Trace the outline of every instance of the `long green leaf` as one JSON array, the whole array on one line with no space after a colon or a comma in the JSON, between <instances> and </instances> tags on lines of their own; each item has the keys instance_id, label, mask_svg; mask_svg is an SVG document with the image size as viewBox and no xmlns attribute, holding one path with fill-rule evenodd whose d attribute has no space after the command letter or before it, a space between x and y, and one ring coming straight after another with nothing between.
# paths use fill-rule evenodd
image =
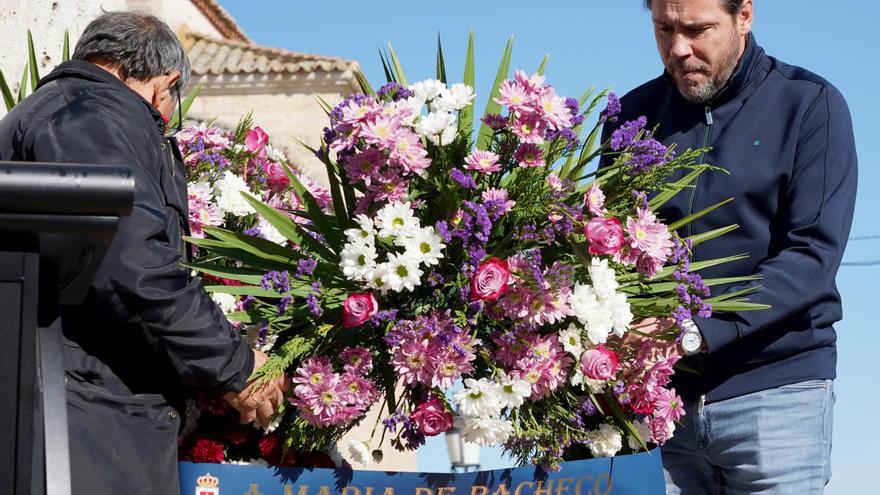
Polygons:
<instances>
[{"instance_id":1,"label":"long green leaf","mask_svg":"<svg viewBox=\"0 0 880 495\"><path fill-rule=\"evenodd\" d=\"M11 111L13 107L17 104L13 97L2 71L0 71L0 88L7 111Z\"/></svg>"},{"instance_id":2,"label":"long green leaf","mask_svg":"<svg viewBox=\"0 0 880 495\"><path fill-rule=\"evenodd\" d=\"M202 89L201 85L196 85L190 93L181 103L181 109L180 114L177 112L173 112L173 114L169 120L168 129L174 129L178 127L180 115L185 119L194 101Z\"/></svg>"},{"instance_id":3,"label":"long green leaf","mask_svg":"<svg viewBox=\"0 0 880 495\"><path fill-rule=\"evenodd\" d=\"M635 294L639 295L648 294L659 294L673 291L679 282L659 282L649 284L645 287L637 286L622 287L619 290L628 294ZM748 281L760 280L762 278L757 275L747 275L749 276L729 277L724 278L702 279L705 285L710 287L719 285L743 282Z\"/></svg>"},{"instance_id":4,"label":"long green leaf","mask_svg":"<svg viewBox=\"0 0 880 495\"><path fill-rule=\"evenodd\" d=\"M34 46L31 32L29 28L27 31L28 47L28 56L30 71L31 89L32 93L36 89L40 79Z\"/></svg>"},{"instance_id":5,"label":"long green leaf","mask_svg":"<svg viewBox=\"0 0 880 495\"><path fill-rule=\"evenodd\" d=\"M303 258L303 255L298 252L277 244L268 240L238 232L231 231L217 227L204 226L205 232L218 239L225 242L228 246L241 249L261 258L287 264L292 264Z\"/></svg>"},{"instance_id":6,"label":"long green leaf","mask_svg":"<svg viewBox=\"0 0 880 495\"><path fill-rule=\"evenodd\" d=\"M248 295L257 297L274 298L280 298L287 294L300 297L305 297L312 289L308 284L303 284L297 288L292 286L290 291L284 294L281 294L271 289L264 289L259 286L232 286L222 285L204 286L206 291L211 292L239 295Z\"/></svg>"},{"instance_id":7,"label":"long green leaf","mask_svg":"<svg viewBox=\"0 0 880 495\"><path fill-rule=\"evenodd\" d=\"M474 120L474 101L470 101L472 102L459 112L458 128L459 134L465 136L466 141L469 143L472 136ZM465 67L463 77L463 83L473 88L475 84L474 51L474 43L473 30L468 35L468 45L465 62Z\"/></svg>"},{"instance_id":8,"label":"long green leaf","mask_svg":"<svg viewBox=\"0 0 880 495\"><path fill-rule=\"evenodd\" d=\"M731 292L722 294L705 300L708 303L713 303L738 299L744 296L756 293L762 289L764 286L759 284L750 286Z\"/></svg>"},{"instance_id":9,"label":"long green leaf","mask_svg":"<svg viewBox=\"0 0 880 495\"><path fill-rule=\"evenodd\" d=\"M391 58L392 65L397 78L397 82L404 86L410 86L404 72L401 64L390 42L388 44L389 53Z\"/></svg>"},{"instance_id":10,"label":"long green leaf","mask_svg":"<svg viewBox=\"0 0 880 495\"><path fill-rule=\"evenodd\" d=\"M69 48L69 32L65 29L64 38L62 52L62 62L69 61L70 57Z\"/></svg>"},{"instance_id":11,"label":"long green leaf","mask_svg":"<svg viewBox=\"0 0 880 495\"><path fill-rule=\"evenodd\" d=\"M279 231L283 236L296 244L304 246L312 253L326 261L335 264L339 262L339 257L333 252L315 239L300 226L296 224L288 217L274 208L263 203L249 194L242 192L245 198L254 209Z\"/></svg>"},{"instance_id":12,"label":"long green leaf","mask_svg":"<svg viewBox=\"0 0 880 495\"><path fill-rule=\"evenodd\" d=\"M370 84L368 79L359 68L355 70L355 75L363 93L370 95L374 97L378 94L376 92Z\"/></svg>"},{"instance_id":13,"label":"long green leaf","mask_svg":"<svg viewBox=\"0 0 880 495\"><path fill-rule=\"evenodd\" d=\"M649 202L649 206L653 212L655 211L675 196L682 190L690 186L693 182L705 169L700 168L692 171L677 181L668 185L666 189L654 196Z\"/></svg>"},{"instance_id":14,"label":"long green leaf","mask_svg":"<svg viewBox=\"0 0 880 495\"><path fill-rule=\"evenodd\" d=\"M332 199L334 207L334 213L341 228L346 229L351 227L351 220L348 215L348 211L343 198L343 193L339 178L336 173L336 169L331 164L328 159L325 164Z\"/></svg>"},{"instance_id":15,"label":"long green leaf","mask_svg":"<svg viewBox=\"0 0 880 495\"><path fill-rule=\"evenodd\" d=\"M440 34L438 31L437 38L437 49L436 72L436 78L445 84L447 84L447 80L445 62L444 60L441 42Z\"/></svg>"},{"instance_id":16,"label":"long green leaf","mask_svg":"<svg viewBox=\"0 0 880 495\"><path fill-rule=\"evenodd\" d=\"M257 270L233 267L229 267L221 265L202 263L181 263L181 266L188 268L217 277L227 279L240 281L247 284L254 285L258 285L261 281L264 275L262 271Z\"/></svg>"},{"instance_id":17,"label":"long green leaf","mask_svg":"<svg viewBox=\"0 0 880 495\"><path fill-rule=\"evenodd\" d=\"M712 303L712 307L713 311L726 312L736 312L771 309L772 305L746 302L742 300L733 300L731 301L723 301Z\"/></svg>"},{"instance_id":18,"label":"long green leaf","mask_svg":"<svg viewBox=\"0 0 880 495\"><path fill-rule=\"evenodd\" d=\"M545 54L543 58L536 71L536 73L541 74L539 75L544 75L547 66L549 61L549 54Z\"/></svg>"},{"instance_id":19,"label":"long green leaf","mask_svg":"<svg viewBox=\"0 0 880 495\"><path fill-rule=\"evenodd\" d=\"M709 240L720 237L739 228L739 224L735 224L694 235L687 238L691 243L692 246L696 246Z\"/></svg>"},{"instance_id":20,"label":"long green leaf","mask_svg":"<svg viewBox=\"0 0 880 495\"><path fill-rule=\"evenodd\" d=\"M733 201L732 197L705 208L668 225L668 230L674 231L688 224Z\"/></svg>"},{"instance_id":21,"label":"long green leaf","mask_svg":"<svg viewBox=\"0 0 880 495\"><path fill-rule=\"evenodd\" d=\"M27 94L27 88L29 69L29 63L26 63L24 69L21 79L21 82L18 91L18 99L17 103L21 103L25 98Z\"/></svg>"},{"instance_id":22,"label":"long green leaf","mask_svg":"<svg viewBox=\"0 0 880 495\"><path fill-rule=\"evenodd\" d=\"M511 35L502 55L501 61L490 93L484 114L495 113L500 113L501 105L494 100L498 97L501 84L508 76L512 54L512 49L514 37ZM481 150L486 150L489 146L492 138L493 132L487 124L483 123L480 127L477 139L477 148Z\"/></svg>"},{"instance_id":23,"label":"long green leaf","mask_svg":"<svg viewBox=\"0 0 880 495\"><path fill-rule=\"evenodd\" d=\"M299 198L308 211L308 218L323 236L334 253L341 251L344 242L341 231L333 226L329 221L330 217L324 213L312 195L299 178L285 163L281 165L289 179L291 185Z\"/></svg>"},{"instance_id":24,"label":"long green leaf","mask_svg":"<svg viewBox=\"0 0 880 495\"><path fill-rule=\"evenodd\" d=\"M386 79L387 82L397 82L394 74L390 67L390 65L387 60L385 53L379 48L379 53Z\"/></svg>"}]
</instances>

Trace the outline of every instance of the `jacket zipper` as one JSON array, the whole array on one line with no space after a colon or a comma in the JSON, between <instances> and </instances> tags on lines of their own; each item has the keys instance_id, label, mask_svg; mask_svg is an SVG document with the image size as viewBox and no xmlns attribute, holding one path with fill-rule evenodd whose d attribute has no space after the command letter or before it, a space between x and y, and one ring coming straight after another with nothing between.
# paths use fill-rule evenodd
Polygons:
<instances>
[{"instance_id":1,"label":"jacket zipper","mask_svg":"<svg viewBox=\"0 0 880 495\"><path fill-rule=\"evenodd\" d=\"M167 157L166 163L170 169L172 177L175 177L176 173L176 165L171 147L165 140L161 144L162 151ZM187 248L188 244L181 239L180 248L180 252L182 256L182 260L189 261L190 259L187 252ZM188 218L180 218L179 221L181 229L181 234L185 236L187 226L184 222L188 222Z\"/></svg>"},{"instance_id":2,"label":"jacket zipper","mask_svg":"<svg viewBox=\"0 0 880 495\"><path fill-rule=\"evenodd\" d=\"M705 116L705 125L700 148L704 148L708 147L710 136L711 127L714 123L711 106L707 106L704 108ZM690 192L689 202L685 217L689 216L694 212L694 208L696 197L696 193L699 186L701 175L696 178L693 187ZM689 237L693 235L693 224L689 223L686 227L686 237ZM705 152L703 152L698 160L698 164L703 164L705 160Z\"/></svg>"}]
</instances>

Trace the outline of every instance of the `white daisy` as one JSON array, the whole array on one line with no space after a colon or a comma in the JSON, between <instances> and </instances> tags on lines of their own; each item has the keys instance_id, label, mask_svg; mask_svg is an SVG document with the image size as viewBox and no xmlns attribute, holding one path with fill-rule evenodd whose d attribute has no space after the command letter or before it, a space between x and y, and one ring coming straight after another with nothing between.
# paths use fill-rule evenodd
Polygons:
<instances>
[{"instance_id":1,"label":"white daisy","mask_svg":"<svg viewBox=\"0 0 880 495\"><path fill-rule=\"evenodd\" d=\"M375 226L379 229L378 233L380 237L397 237L403 235L407 235L412 231L420 227L419 220L414 217L412 208L409 202L394 202L386 205L377 212Z\"/></svg>"},{"instance_id":2,"label":"white daisy","mask_svg":"<svg viewBox=\"0 0 880 495\"><path fill-rule=\"evenodd\" d=\"M421 136L434 140L448 128L453 127L456 122L455 116L448 112L437 111L432 112L418 120L415 127L415 131Z\"/></svg>"},{"instance_id":3,"label":"white daisy","mask_svg":"<svg viewBox=\"0 0 880 495\"><path fill-rule=\"evenodd\" d=\"M464 380L466 388L456 393L453 397L453 401L458 405L459 411L463 416L480 417L491 417L496 418L501 415L502 403L500 395L500 386L496 383L486 378L482 378L478 380L469 378Z\"/></svg>"},{"instance_id":4,"label":"white daisy","mask_svg":"<svg viewBox=\"0 0 880 495\"><path fill-rule=\"evenodd\" d=\"M532 388L529 382L518 378L512 377L501 371L497 377L498 389L498 394L502 407L517 408L523 404L527 398L531 396Z\"/></svg>"},{"instance_id":5,"label":"white daisy","mask_svg":"<svg viewBox=\"0 0 880 495\"><path fill-rule=\"evenodd\" d=\"M619 431L610 424L604 423L597 430L593 430L588 434L590 450L594 457L613 457L622 447L622 437Z\"/></svg>"},{"instance_id":6,"label":"white daisy","mask_svg":"<svg viewBox=\"0 0 880 495\"><path fill-rule=\"evenodd\" d=\"M354 218L358 225L357 228L346 229L344 232L349 243L362 243L371 245L375 245L375 230L373 220L365 215L361 214Z\"/></svg>"},{"instance_id":7,"label":"white daisy","mask_svg":"<svg viewBox=\"0 0 880 495\"><path fill-rule=\"evenodd\" d=\"M339 265L342 270L344 275L350 280L363 281L369 280L373 275L377 267L376 263L377 253L375 247L369 244L355 243L347 243L340 253L341 260Z\"/></svg>"},{"instance_id":8,"label":"white daisy","mask_svg":"<svg viewBox=\"0 0 880 495\"><path fill-rule=\"evenodd\" d=\"M426 227L418 230L414 231L412 237L402 240L402 244L408 254L418 259L423 263L429 266L439 264L439 260L444 257L443 250L445 247L440 236L436 232L435 227Z\"/></svg>"},{"instance_id":9,"label":"white daisy","mask_svg":"<svg viewBox=\"0 0 880 495\"><path fill-rule=\"evenodd\" d=\"M407 88L414 92L414 97L423 101L430 101L440 96L443 91L447 89L445 84L438 80L423 80L413 84Z\"/></svg>"},{"instance_id":10,"label":"white daisy","mask_svg":"<svg viewBox=\"0 0 880 495\"><path fill-rule=\"evenodd\" d=\"M384 275L387 270L387 263L380 263L366 280L368 287L375 290L378 290L384 293L390 289L390 287Z\"/></svg>"},{"instance_id":11,"label":"white daisy","mask_svg":"<svg viewBox=\"0 0 880 495\"><path fill-rule=\"evenodd\" d=\"M236 308L236 299L235 295L224 293L215 292L210 295L214 301L225 315L234 312Z\"/></svg>"},{"instance_id":12,"label":"white daisy","mask_svg":"<svg viewBox=\"0 0 880 495\"><path fill-rule=\"evenodd\" d=\"M347 441L347 449L352 462L362 465L366 465L371 459L371 451L368 443L360 440L353 440L355 439Z\"/></svg>"},{"instance_id":13,"label":"white daisy","mask_svg":"<svg viewBox=\"0 0 880 495\"><path fill-rule=\"evenodd\" d=\"M558 338L564 349L576 357L576 358L580 356L584 350L581 340L581 330L573 323L568 326L568 328L559 332Z\"/></svg>"},{"instance_id":14,"label":"white daisy","mask_svg":"<svg viewBox=\"0 0 880 495\"><path fill-rule=\"evenodd\" d=\"M445 90L441 91L438 99L434 100L432 107L438 110L450 112L461 110L470 104L473 100L475 95L472 87L462 83L457 83Z\"/></svg>"},{"instance_id":15,"label":"white daisy","mask_svg":"<svg viewBox=\"0 0 880 495\"><path fill-rule=\"evenodd\" d=\"M479 445L494 446L500 445L506 442L513 435L514 431L512 423L507 420L492 418L482 418L466 417L458 416L455 421L455 426L459 427L463 441L474 443Z\"/></svg>"},{"instance_id":16,"label":"white daisy","mask_svg":"<svg viewBox=\"0 0 880 495\"><path fill-rule=\"evenodd\" d=\"M240 193L245 192L252 194L244 180L239 177L227 169L221 178L214 183L214 194L218 208L223 212L232 214L236 216L244 216L256 212Z\"/></svg>"},{"instance_id":17,"label":"white daisy","mask_svg":"<svg viewBox=\"0 0 880 495\"><path fill-rule=\"evenodd\" d=\"M420 285L420 278L423 273L419 268L419 260L406 254L389 253L387 263L383 264L382 278L391 290L397 292L401 292L404 288L412 292L416 286Z\"/></svg>"}]
</instances>

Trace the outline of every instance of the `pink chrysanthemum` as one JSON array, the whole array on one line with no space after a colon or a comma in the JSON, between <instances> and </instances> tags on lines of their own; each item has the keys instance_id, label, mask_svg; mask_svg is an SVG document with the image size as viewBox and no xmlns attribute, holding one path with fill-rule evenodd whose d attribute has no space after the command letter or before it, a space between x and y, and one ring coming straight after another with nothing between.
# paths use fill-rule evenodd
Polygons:
<instances>
[{"instance_id":1,"label":"pink chrysanthemum","mask_svg":"<svg viewBox=\"0 0 880 495\"><path fill-rule=\"evenodd\" d=\"M491 173L500 171L501 169L500 165L498 164L499 156L491 151L475 150L465 158L465 164L464 168L468 170L477 171L481 173Z\"/></svg>"}]
</instances>

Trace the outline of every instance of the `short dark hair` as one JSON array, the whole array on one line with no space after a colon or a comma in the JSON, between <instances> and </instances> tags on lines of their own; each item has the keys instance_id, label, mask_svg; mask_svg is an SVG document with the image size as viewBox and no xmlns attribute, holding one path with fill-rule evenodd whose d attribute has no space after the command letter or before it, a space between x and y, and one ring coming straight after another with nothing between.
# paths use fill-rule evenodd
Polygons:
<instances>
[{"instance_id":1,"label":"short dark hair","mask_svg":"<svg viewBox=\"0 0 880 495\"><path fill-rule=\"evenodd\" d=\"M724 8L727 10L730 15L735 15L739 14L743 7L744 0L720 0L723 4ZM651 8L652 0L644 0L644 5L646 9L650 10Z\"/></svg>"},{"instance_id":2,"label":"short dark hair","mask_svg":"<svg viewBox=\"0 0 880 495\"><path fill-rule=\"evenodd\" d=\"M72 59L91 61L102 61L119 70L124 79L132 78L143 81L178 70L181 76L174 89L179 92L189 81L191 69L190 61L181 43L169 26L155 16L140 13L139 12L107 12L92 21L85 29L77 43Z\"/></svg>"}]
</instances>

